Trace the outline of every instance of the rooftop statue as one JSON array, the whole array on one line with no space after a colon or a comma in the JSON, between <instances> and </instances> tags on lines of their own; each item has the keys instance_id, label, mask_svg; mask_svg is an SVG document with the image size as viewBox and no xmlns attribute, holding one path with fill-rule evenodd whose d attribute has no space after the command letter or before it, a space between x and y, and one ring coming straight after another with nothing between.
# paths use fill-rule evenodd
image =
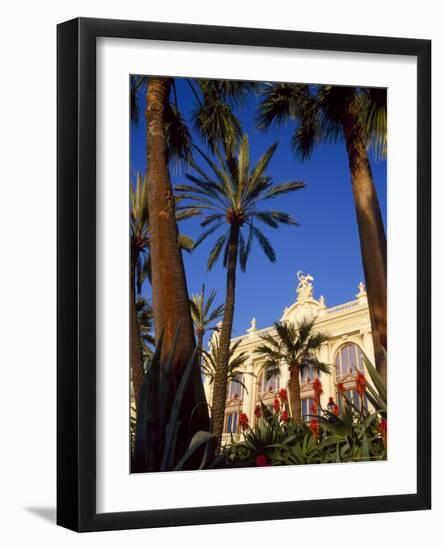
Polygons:
<instances>
[{"instance_id":1,"label":"rooftop statue","mask_svg":"<svg viewBox=\"0 0 442 550\"><path fill-rule=\"evenodd\" d=\"M297 294L297 301L300 302L313 298L313 286L311 282L315 279L310 274L304 275L302 271L297 271L297 277L299 282L296 290Z\"/></svg>"}]
</instances>

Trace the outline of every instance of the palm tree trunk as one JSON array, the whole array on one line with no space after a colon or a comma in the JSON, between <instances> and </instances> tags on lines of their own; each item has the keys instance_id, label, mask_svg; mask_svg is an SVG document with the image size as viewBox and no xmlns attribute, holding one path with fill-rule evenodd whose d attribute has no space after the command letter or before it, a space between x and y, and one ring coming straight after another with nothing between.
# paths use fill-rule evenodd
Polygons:
<instances>
[{"instance_id":1,"label":"palm tree trunk","mask_svg":"<svg viewBox=\"0 0 442 550\"><path fill-rule=\"evenodd\" d=\"M238 249L239 227L232 223L230 233L227 273L226 295L223 319L219 340L219 344L218 355L215 373L212 406L212 412L213 432L217 438L217 451L220 448L224 422L227 388L228 368L230 345L233 323L235 299L236 269L238 254Z\"/></svg>"},{"instance_id":2,"label":"palm tree trunk","mask_svg":"<svg viewBox=\"0 0 442 550\"><path fill-rule=\"evenodd\" d=\"M201 368L202 362L202 356L203 344L204 332L198 328L197 333L197 342L198 358L199 364Z\"/></svg>"},{"instance_id":3,"label":"palm tree trunk","mask_svg":"<svg viewBox=\"0 0 442 550\"><path fill-rule=\"evenodd\" d=\"M299 367L294 367L290 369L289 387L289 391L290 405L293 421L297 424L302 424L302 419L300 389L300 371Z\"/></svg>"},{"instance_id":4,"label":"palm tree trunk","mask_svg":"<svg viewBox=\"0 0 442 550\"><path fill-rule=\"evenodd\" d=\"M178 233L175 215L175 202L169 174L167 143L165 125L165 117L172 80L165 78L151 78L148 83L146 108L147 136L147 178L149 193L149 206L150 242L152 262L152 301L154 316L155 335L157 340L163 333L163 355L167 354L171 347L176 332L179 326L180 331L176 349L174 367L175 377L178 382L195 348L195 341L183 261L178 244ZM207 430L209 425L208 414L200 369L197 360L195 366L183 413L188 418L196 405L201 405L194 416L190 433L200 430Z\"/></svg>"},{"instance_id":5,"label":"palm tree trunk","mask_svg":"<svg viewBox=\"0 0 442 550\"><path fill-rule=\"evenodd\" d=\"M387 257L386 240L379 202L377 196L366 148L358 138L358 126L355 118L350 112L344 123L344 131L351 175L353 195L355 204L367 293L370 312L376 367L386 384L387 378L387 367L383 348L387 350Z\"/></svg>"}]
</instances>

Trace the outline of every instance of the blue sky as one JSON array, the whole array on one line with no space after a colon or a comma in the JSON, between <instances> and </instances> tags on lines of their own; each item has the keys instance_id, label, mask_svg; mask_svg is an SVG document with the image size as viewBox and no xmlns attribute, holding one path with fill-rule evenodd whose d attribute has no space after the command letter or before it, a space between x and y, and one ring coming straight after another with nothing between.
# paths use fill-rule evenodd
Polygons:
<instances>
[{"instance_id":1,"label":"blue sky","mask_svg":"<svg viewBox=\"0 0 442 550\"><path fill-rule=\"evenodd\" d=\"M258 329L269 326L281 317L284 308L295 302L297 281L296 273L299 269L314 276L314 293L317 298L323 293L328 307L354 299L359 281L364 280L347 157L344 144L320 145L308 161L302 162L295 157L289 146L294 124L272 128L266 133L256 131L254 125L256 98L251 96L236 113L244 130L249 135L251 162L256 161L273 142L277 141L279 145L268 168L268 172L276 183L294 180L303 181L307 188L268 202L269 207L290 213L300 222L300 227L281 227L276 230L260 224L261 228L272 243L277 255L277 263L270 263L255 242L245 274L237 271L236 304L233 336L240 336L249 327L251 318L256 316ZM207 290L218 289L216 304L224 301L226 273L221 260L207 273L206 266L208 254L218 233L209 236L192 254L184 253L184 258L189 294L199 292L204 282ZM143 114L145 108L144 93L139 93L141 117L137 124L132 123L130 128L131 146L130 156L131 170L144 172L146 167L145 122ZM385 226L386 217L386 162L370 159ZM190 128L190 115L195 106L188 84L182 79L176 79L179 108ZM195 239L201 234L198 217L181 223L180 230ZM171 173L173 184L186 182L185 173ZM149 295L149 287L144 289Z\"/></svg>"}]
</instances>

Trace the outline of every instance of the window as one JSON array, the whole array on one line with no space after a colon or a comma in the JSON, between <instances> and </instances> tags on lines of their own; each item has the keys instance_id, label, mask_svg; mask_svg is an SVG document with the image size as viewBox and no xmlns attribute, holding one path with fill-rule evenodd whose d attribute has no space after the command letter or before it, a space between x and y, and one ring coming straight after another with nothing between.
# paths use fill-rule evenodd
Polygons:
<instances>
[{"instance_id":1,"label":"window","mask_svg":"<svg viewBox=\"0 0 442 550\"><path fill-rule=\"evenodd\" d=\"M228 399L241 399L243 395L243 391L244 389L242 385L244 379L243 375L240 375L236 376L230 381L228 389Z\"/></svg>"},{"instance_id":2,"label":"window","mask_svg":"<svg viewBox=\"0 0 442 550\"><path fill-rule=\"evenodd\" d=\"M314 402L313 398L307 398L301 400L301 410L302 416L304 420L309 420L308 416L312 414L311 410Z\"/></svg>"},{"instance_id":3,"label":"window","mask_svg":"<svg viewBox=\"0 0 442 550\"><path fill-rule=\"evenodd\" d=\"M350 374L356 375L357 371L364 372L363 354L360 348L355 343L348 343L339 348L335 358L336 380L338 383L345 377Z\"/></svg>"},{"instance_id":4,"label":"window","mask_svg":"<svg viewBox=\"0 0 442 550\"><path fill-rule=\"evenodd\" d=\"M259 380L259 392L260 394L268 392L275 392L279 390L280 386L280 375L273 374L269 379L267 375L268 369L262 371Z\"/></svg>"},{"instance_id":5,"label":"window","mask_svg":"<svg viewBox=\"0 0 442 550\"><path fill-rule=\"evenodd\" d=\"M307 367L307 366L302 369L301 374L301 383L303 384L308 382L312 382L316 375L315 369L311 366Z\"/></svg>"},{"instance_id":6,"label":"window","mask_svg":"<svg viewBox=\"0 0 442 550\"><path fill-rule=\"evenodd\" d=\"M225 426L225 433L237 433L238 429L238 412L231 412L226 415Z\"/></svg>"}]
</instances>

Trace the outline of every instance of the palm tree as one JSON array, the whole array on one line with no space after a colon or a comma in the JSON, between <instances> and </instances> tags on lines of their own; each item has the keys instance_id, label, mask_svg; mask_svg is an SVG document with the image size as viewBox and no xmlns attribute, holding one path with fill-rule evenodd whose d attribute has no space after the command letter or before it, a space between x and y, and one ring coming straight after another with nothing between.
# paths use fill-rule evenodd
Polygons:
<instances>
[{"instance_id":1,"label":"palm tree","mask_svg":"<svg viewBox=\"0 0 442 550\"><path fill-rule=\"evenodd\" d=\"M297 323L283 322L274 322L275 336L270 334L260 337L264 343L257 347L255 351L264 359L264 367L268 376L279 374L284 366L288 367L290 375L288 388L289 392L290 406L293 420L298 424L302 422L300 387L300 377L306 369L312 368L318 372L330 373L329 367L317 359L315 355L328 338L326 334L314 330L315 319L309 320L304 319Z\"/></svg>"},{"instance_id":2,"label":"palm tree","mask_svg":"<svg viewBox=\"0 0 442 550\"><path fill-rule=\"evenodd\" d=\"M138 297L136 303L137 317L139 329L143 360L143 365L145 365L147 360L151 358L153 354L152 346L155 346L155 339L152 332L153 318L153 311L150 303L146 298Z\"/></svg>"},{"instance_id":3,"label":"palm tree","mask_svg":"<svg viewBox=\"0 0 442 550\"><path fill-rule=\"evenodd\" d=\"M149 219L147 195L147 185L144 184L140 174L136 175L135 189L130 183L130 242L131 246L130 259L130 366L135 402L135 407L138 400L144 374L144 364L137 305L137 293L140 289L149 264Z\"/></svg>"},{"instance_id":4,"label":"palm tree","mask_svg":"<svg viewBox=\"0 0 442 550\"><path fill-rule=\"evenodd\" d=\"M130 241L131 245L130 294L130 361L135 400L137 402L144 372L144 363L146 352L146 345L147 341L143 333L143 325L147 320L147 313L149 317L149 335L151 331L152 317L153 313L151 306L146 300L142 301L139 297L144 281L151 278L150 229L149 223L148 188L146 178L137 172L134 185L130 184ZM189 237L180 233L178 237L179 247L189 252L193 249L194 241ZM197 212L182 208L177 216L178 220L186 219Z\"/></svg>"},{"instance_id":5,"label":"palm tree","mask_svg":"<svg viewBox=\"0 0 442 550\"><path fill-rule=\"evenodd\" d=\"M234 381L243 387L247 393L247 386L242 382L241 377L247 374L255 376L253 373L245 373L242 369L248 358L246 352L237 353L237 349L243 341L239 339L230 346L229 354L228 369L227 382ZM211 340L209 351L203 350L203 354L202 369L204 376L208 378L210 385L214 383L216 371L216 367L219 354L219 337L217 333Z\"/></svg>"},{"instance_id":6,"label":"palm tree","mask_svg":"<svg viewBox=\"0 0 442 550\"><path fill-rule=\"evenodd\" d=\"M210 270L224 249L224 265L227 269L226 297L219 345L212 406L213 430L220 444L223 429L230 344L234 316L236 271L239 257L240 268L245 271L252 243L255 238L270 262L275 262L276 258L275 252L268 239L254 223L259 222L276 229L281 224L297 225L296 221L288 214L274 210L259 210L260 204L269 199L303 188L303 183L295 181L275 185L271 176L264 174L277 147L276 143L267 150L251 169L249 159L249 144L247 135L242 135L237 155L228 153L224 158L216 145L213 150L218 162L213 161L202 151L197 149L209 167L213 175L209 175L200 167L193 162L194 174L187 174L188 184L177 186L176 190L182 192L182 197L191 201L191 207L200 209L204 216L201 227L210 226L200 237L195 246L199 244L210 235L228 225L227 229L216 241L209 255L207 266ZM244 226L248 227L248 237L246 242L244 235Z\"/></svg>"},{"instance_id":7,"label":"palm tree","mask_svg":"<svg viewBox=\"0 0 442 550\"><path fill-rule=\"evenodd\" d=\"M385 156L387 143L386 90L382 89L336 86L313 86L293 84L271 84L264 89L264 97L258 107L257 122L258 128L265 130L273 123L284 123L290 120L297 121L291 142L292 150L303 160L309 158L316 144L321 140L331 142L341 139L345 141L348 158L361 247L361 251L369 304L377 369L386 383L387 376L384 349L387 349L387 265L385 233L380 208L367 151L370 145L374 147L377 156Z\"/></svg>"},{"instance_id":8,"label":"palm tree","mask_svg":"<svg viewBox=\"0 0 442 550\"><path fill-rule=\"evenodd\" d=\"M224 306L221 304L211 310L216 294L216 290L212 290L205 302L205 286L203 283L201 293L192 295L190 302L191 312L192 317L197 338L197 347L201 366L201 357L203 349L203 341L207 330L218 330L216 326L209 326L223 314Z\"/></svg>"},{"instance_id":9,"label":"palm tree","mask_svg":"<svg viewBox=\"0 0 442 550\"><path fill-rule=\"evenodd\" d=\"M177 228L174 196L170 180L169 165L175 154L188 163L190 159L190 134L179 112L175 81L170 78L153 77L148 79L146 89L147 177L149 184L149 211L151 228L152 282L152 302L154 311L155 331L156 337L163 333L163 350L169 350L172 344L175 332L180 326L180 335L176 349L174 369L177 380L181 377L183 369L188 362L195 346L195 341L190 311L187 286L181 253L177 245ZM198 112L206 108L199 117L201 122L221 110L230 113L225 100L239 94L239 90L231 90L227 84L219 80L218 92L215 96L216 102L212 101L212 110L208 113L205 98L201 99ZM195 405L206 402L198 365L196 363L192 378L189 395L184 405L185 409L193 410ZM217 116L219 120L225 121L220 128L211 128L211 143L224 137L223 131L230 128L231 118ZM195 431L208 428L208 414L205 407L199 407L195 419ZM171 105L169 97L172 89L175 102ZM190 80L188 81L197 97L198 93ZM207 126L200 125L201 130L205 135ZM130 96L136 101L136 93ZM136 108L131 108L131 112L136 112Z\"/></svg>"}]
</instances>

